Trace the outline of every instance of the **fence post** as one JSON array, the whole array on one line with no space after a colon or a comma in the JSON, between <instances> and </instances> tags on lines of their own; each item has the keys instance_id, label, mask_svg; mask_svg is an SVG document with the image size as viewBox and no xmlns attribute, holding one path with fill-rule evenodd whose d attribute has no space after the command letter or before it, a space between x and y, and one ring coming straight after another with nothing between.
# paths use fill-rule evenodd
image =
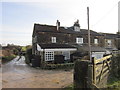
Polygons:
<instances>
[{"instance_id":1,"label":"fence post","mask_svg":"<svg viewBox=\"0 0 120 90\"><path fill-rule=\"evenodd\" d=\"M74 86L75 90L78 90L78 88L81 90L82 89L86 90L87 88L87 78L88 74L87 76L88 72L88 67L89 61L87 60L81 60L83 61L78 60L75 62L74 71Z\"/></svg>"},{"instance_id":2,"label":"fence post","mask_svg":"<svg viewBox=\"0 0 120 90\"><path fill-rule=\"evenodd\" d=\"M93 64L93 83L96 84L96 72L95 74L96 70L96 66L95 59L93 56L92 60Z\"/></svg>"}]
</instances>

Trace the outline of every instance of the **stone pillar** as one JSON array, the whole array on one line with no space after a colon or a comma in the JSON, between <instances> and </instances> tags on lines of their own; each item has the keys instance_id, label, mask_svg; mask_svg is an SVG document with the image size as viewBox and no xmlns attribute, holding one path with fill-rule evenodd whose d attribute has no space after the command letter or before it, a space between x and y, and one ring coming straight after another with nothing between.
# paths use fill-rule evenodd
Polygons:
<instances>
[{"instance_id":1,"label":"stone pillar","mask_svg":"<svg viewBox=\"0 0 120 90\"><path fill-rule=\"evenodd\" d=\"M78 60L75 62L74 71L74 86L75 90L78 90L78 88L81 90L87 90L87 81L88 71L88 67L89 61L87 60L81 60L83 61Z\"/></svg>"}]
</instances>

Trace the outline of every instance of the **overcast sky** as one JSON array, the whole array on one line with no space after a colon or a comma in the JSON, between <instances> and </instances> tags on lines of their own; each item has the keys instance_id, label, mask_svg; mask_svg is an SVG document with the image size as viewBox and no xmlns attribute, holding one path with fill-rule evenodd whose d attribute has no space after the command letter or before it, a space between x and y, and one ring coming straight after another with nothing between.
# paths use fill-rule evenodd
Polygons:
<instances>
[{"instance_id":1,"label":"overcast sky","mask_svg":"<svg viewBox=\"0 0 120 90\"><path fill-rule=\"evenodd\" d=\"M118 7L118 17L119 15L118 20L118 29L120 33L120 2L119 0Z\"/></svg>"},{"instance_id":2,"label":"overcast sky","mask_svg":"<svg viewBox=\"0 0 120 90\"><path fill-rule=\"evenodd\" d=\"M120 0L2 0L0 3L1 8L0 9L1 12L0 19L2 18L2 22L0 24L2 24L2 38L1 43L5 44L9 43L12 44L23 45L27 45L32 43L32 35L33 27L34 23L45 24L52 25L56 25L56 22L57 18L60 22L62 27L63 26L68 27L73 25L76 20L79 19L79 22L82 29L87 29L87 6L89 6L90 10L90 29L91 29L98 32L112 33L116 33L118 30L118 1Z\"/></svg>"}]
</instances>

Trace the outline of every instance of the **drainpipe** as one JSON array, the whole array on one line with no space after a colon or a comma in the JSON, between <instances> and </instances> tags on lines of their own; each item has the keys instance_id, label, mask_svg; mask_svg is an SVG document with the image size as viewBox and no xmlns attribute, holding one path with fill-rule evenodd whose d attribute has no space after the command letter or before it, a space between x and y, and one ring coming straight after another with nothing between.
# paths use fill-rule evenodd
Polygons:
<instances>
[{"instance_id":1,"label":"drainpipe","mask_svg":"<svg viewBox=\"0 0 120 90\"><path fill-rule=\"evenodd\" d=\"M41 64L44 69L45 59L45 49L43 49L43 60L41 60Z\"/></svg>"}]
</instances>

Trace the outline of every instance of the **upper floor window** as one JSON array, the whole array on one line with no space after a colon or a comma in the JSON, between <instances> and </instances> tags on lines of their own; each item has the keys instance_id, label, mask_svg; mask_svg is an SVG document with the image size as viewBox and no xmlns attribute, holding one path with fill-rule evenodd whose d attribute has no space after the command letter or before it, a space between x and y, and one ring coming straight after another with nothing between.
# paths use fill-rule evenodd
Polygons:
<instances>
[{"instance_id":1,"label":"upper floor window","mask_svg":"<svg viewBox=\"0 0 120 90\"><path fill-rule=\"evenodd\" d=\"M111 40L107 40L108 46L111 46L112 42Z\"/></svg>"},{"instance_id":2,"label":"upper floor window","mask_svg":"<svg viewBox=\"0 0 120 90\"><path fill-rule=\"evenodd\" d=\"M56 43L56 37L55 37L50 38L52 39L52 43Z\"/></svg>"},{"instance_id":3,"label":"upper floor window","mask_svg":"<svg viewBox=\"0 0 120 90\"><path fill-rule=\"evenodd\" d=\"M74 26L74 30L76 31L80 31L80 27L76 26Z\"/></svg>"},{"instance_id":4,"label":"upper floor window","mask_svg":"<svg viewBox=\"0 0 120 90\"><path fill-rule=\"evenodd\" d=\"M76 38L76 43L79 44L83 44L83 38Z\"/></svg>"},{"instance_id":5,"label":"upper floor window","mask_svg":"<svg viewBox=\"0 0 120 90\"><path fill-rule=\"evenodd\" d=\"M94 44L98 44L98 39L94 39Z\"/></svg>"}]
</instances>

